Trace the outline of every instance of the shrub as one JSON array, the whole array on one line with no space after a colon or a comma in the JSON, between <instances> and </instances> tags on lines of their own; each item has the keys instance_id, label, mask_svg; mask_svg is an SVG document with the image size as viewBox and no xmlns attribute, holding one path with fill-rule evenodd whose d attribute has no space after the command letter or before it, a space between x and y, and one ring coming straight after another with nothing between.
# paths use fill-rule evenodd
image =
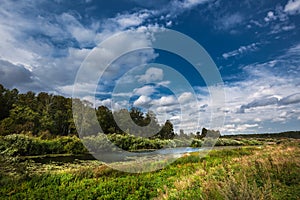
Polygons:
<instances>
[{"instance_id":1,"label":"shrub","mask_svg":"<svg viewBox=\"0 0 300 200\"><path fill-rule=\"evenodd\" d=\"M39 138L31 136L27 136L22 134L15 134L11 135L8 135L0 138L0 152L5 155L12 156L18 156L16 155L25 156L32 155L53 154L70 153L74 154L85 153L86 150L82 143L80 139L74 136L70 137L64 136L66 137L60 137L50 140L43 140Z\"/></svg>"},{"instance_id":2,"label":"shrub","mask_svg":"<svg viewBox=\"0 0 300 200\"><path fill-rule=\"evenodd\" d=\"M191 147L201 147L203 143L203 141L199 139L194 139L192 142Z\"/></svg>"},{"instance_id":3,"label":"shrub","mask_svg":"<svg viewBox=\"0 0 300 200\"><path fill-rule=\"evenodd\" d=\"M4 149L2 151L3 154L11 156L22 155L34 155L40 152L41 145L40 147L38 144L38 143L37 139L31 138L22 134L15 134L11 135L3 136L1 146L2 146L0 149Z\"/></svg>"},{"instance_id":4,"label":"shrub","mask_svg":"<svg viewBox=\"0 0 300 200\"><path fill-rule=\"evenodd\" d=\"M65 144L64 149L67 153L75 154L79 154L87 152L87 150L84 146L80 139L78 137L74 136L71 137L72 140L69 141Z\"/></svg>"}]
</instances>

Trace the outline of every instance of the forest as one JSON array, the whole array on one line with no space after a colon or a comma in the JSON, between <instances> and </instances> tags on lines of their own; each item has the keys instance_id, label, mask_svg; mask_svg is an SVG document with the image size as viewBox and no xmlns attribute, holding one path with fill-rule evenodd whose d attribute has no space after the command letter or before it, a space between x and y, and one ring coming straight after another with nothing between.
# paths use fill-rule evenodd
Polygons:
<instances>
[{"instance_id":1,"label":"forest","mask_svg":"<svg viewBox=\"0 0 300 200\"><path fill-rule=\"evenodd\" d=\"M58 95L54 95L43 92L36 94L30 91L21 95L17 89L10 90L5 88L0 83L0 135L4 136L11 134L29 133L35 136L49 137L78 135L73 119L72 110L72 99ZM114 113L110 109L105 106L100 106L95 109L98 121L104 134L125 134L130 131L135 135L145 137L142 132L134 132L133 128L127 126L129 130L121 130L116 123L112 114L119 116L129 114L132 120L139 126L147 126L152 119L151 129L158 130L156 135L151 136L151 138L170 139L174 138L175 134L173 128L173 124L168 120L162 125L158 124L155 114L153 112L149 111L145 114L136 108L131 108L130 110L122 109ZM124 121L119 125L124 126L123 123L129 124L128 122ZM79 101L83 104L84 102Z\"/></svg>"}]
</instances>

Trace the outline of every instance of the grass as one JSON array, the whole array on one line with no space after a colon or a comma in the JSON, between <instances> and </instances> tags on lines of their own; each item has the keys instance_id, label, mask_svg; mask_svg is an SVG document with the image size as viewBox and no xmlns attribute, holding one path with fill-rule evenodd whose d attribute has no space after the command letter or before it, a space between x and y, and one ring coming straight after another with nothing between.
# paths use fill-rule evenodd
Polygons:
<instances>
[{"instance_id":1,"label":"grass","mask_svg":"<svg viewBox=\"0 0 300 200\"><path fill-rule=\"evenodd\" d=\"M23 163L3 157L0 167L4 165L12 169L17 168L11 173L4 172L1 167L0 180L0 199L98 199L297 199L300 195L299 177L300 167L300 142L296 140L288 140L276 145L267 145L259 147L242 147L234 149L218 150L213 150L206 156L201 158L197 153L184 156L165 168L155 172L138 174L131 174L114 170L96 161L81 161L60 165L53 163L43 165L29 162Z\"/></svg>"}]
</instances>

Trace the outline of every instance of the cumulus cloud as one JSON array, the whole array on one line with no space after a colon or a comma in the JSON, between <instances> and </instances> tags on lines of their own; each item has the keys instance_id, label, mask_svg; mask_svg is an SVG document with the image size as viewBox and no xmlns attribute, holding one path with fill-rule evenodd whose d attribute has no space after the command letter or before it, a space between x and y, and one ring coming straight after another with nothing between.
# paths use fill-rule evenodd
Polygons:
<instances>
[{"instance_id":1,"label":"cumulus cloud","mask_svg":"<svg viewBox=\"0 0 300 200\"><path fill-rule=\"evenodd\" d=\"M260 63L254 63L243 67L243 72L247 75L243 80L225 84L225 90L226 94L231 94L226 96L226 105L222 110L226 111L226 117L225 124L235 124L235 128L231 128L225 126L221 129L223 133L249 133L249 131L257 132L275 132L284 130L282 123L285 123L286 128L292 127L297 122L300 110L299 107L299 88L300 80L298 76L299 72L299 68L297 68L299 61L298 57L300 51L297 44L295 44L282 55L273 60ZM258 127L249 128L245 126L237 127L243 124L258 124ZM286 67L283 72L282 67Z\"/></svg>"},{"instance_id":2,"label":"cumulus cloud","mask_svg":"<svg viewBox=\"0 0 300 200\"><path fill-rule=\"evenodd\" d=\"M95 43L94 43L96 35L96 28L98 27L89 28L91 27L85 27L80 23L77 18L69 13L62 13L61 15L57 17L60 21L63 25L64 24L67 31L67 32L71 34L74 39L79 43L81 47L90 46L95 46Z\"/></svg>"},{"instance_id":3,"label":"cumulus cloud","mask_svg":"<svg viewBox=\"0 0 300 200\"><path fill-rule=\"evenodd\" d=\"M256 133L256 130L259 126L259 124L249 124L245 123L247 124L228 124L224 125L224 127L220 130L222 131L226 131L228 133L240 134L241 133Z\"/></svg>"},{"instance_id":4,"label":"cumulus cloud","mask_svg":"<svg viewBox=\"0 0 300 200\"><path fill-rule=\"evenodd\" d=\"M178 99L178 100L180 104L186 103L192 100L193 100L194 96L192 93L188 92L185 92L179 96Z\"/></svg>"},{"instance_id":5,"label":"cumulus cloud","mask_svg":"<svg viewBox=\"0 0 300 200\"><path fill-rule=\"evenodd\" d=\"M160 26L156 24L143 25L149 18L155 16L167 15L172 12L169 8L174 3L174 9L182 11L190 9L206 1L200 0L174 1L170 2L165 1L166 7L152 10L144 9L118 13L110 18L98 19L89 18L88 22L83 19L89 16L84 16L73 10L66 10L55 12L48 7L55 6L62 6L58 3L51 6L44 2L18 2L18 4L7 0L1 2L0 15L0 38L5 38L5 40L0 40L0 54L2 59L6 60L16 66L22 66L33 74L43 87L52 88L47 91L55 91L70 95L71 87L74 82L77 70L86 56L90 53L92 48L112 35L121 31L135 28L136 32L142 32L150 28L154 29ZM128 46L142 46L149 41L145 38L137 38L132 37L125 40L116 40L116 43L110 46L114 51L103 49L102 59L109 59L115 57L118 53L118 49L126 48ZM128 56L125 64L133 66L137 64L144 64L155 57L152 50L138 56ZM155 69L139 79L142 81L156 81L160 80L162 75L160 71ZM121 72L123 67L115 66L107 70L107 76ZM171 25L171 14L167 19L166 23ZM101 58L95 58L96 61Z\"/></svg>"},{"instance_id":6,"label":"cumulus cloud","mask_svg":"<svg viewBox=\"0 0 300 200\"><path fill-rule=\"evenodd\" d=\"M300 13L300 0L289 0L287 4L285 6L284 11L290 14L296 14Z\"/></svg>"},{"instance_id":7,"label":"cumulus cloud","mask_svg":"<svg viewBox=\"0 0 300 200\"><path fill-rule=\"evenodd\" d=\"M150 95L156 91L155 87L151 85L147 85L139 88L135 88L133 92L133 94L138 95Z\"/></svg>"},{"instance_id":8,"label":"cumulus cloud","mask_svg":"<svg viewBox=\"0 0 300 200\"><path fill-rule=\"evenodd\" d=\"M138 76L138 80L139 82L152 83L154 82L163 80L163 78L164 74L162 69L158 68L150 67L152 68L147 69L147 70L144 75L142 75Z\"/></svg>"},{"instance_id":9,"label":"cumulus cloud","mask_svg":"<svg viewBox=\"0 0 300 200\"><path fill-rule=\"evenodd\" d=\"M140 96L136 101L135 100L133 105L136 107L140 107L140 106L144 107L148 107L150 102L151 102L151 98L147 96L144 95Z\"/></svg>"},{"instance_id":10,"label":"cumulus cloud","mask_svg":"<svg viewBox=\"0 0 300 200\"><path fill-rule=\"evenodd\" d=\"M277 19L277 17L275 16L273 11L269 11L267 14L267 16L263 19L267 22L269 22Z\"/></svg>"},{"instance_id":11,"label":"cumulus cloud","mask_svg":"<svg viewBox=\"0 0 300 200\"><path fill-rule=\"evenodd\" d=\"M170 106L178 103L177 98L176 100L175 96L171 95L169 96L164 96L159 99L155 100L153 100L152 104L159 106Z\"/></svg>"},{"instance_id":12,"label":"cumulus cloud","mask_svg":"<svg viewBox=\"0 0 300 200\"><path fill-rule=\"evenodd\" d=\"M237 131L243 131L249 128L252 128L260 126L257 124L241 124L243 125L239 125L237 128Z\"/></svg>"},{"instance_id":13,"label":"cumulus cloud","mask_svg":"<svg viewBox=\"0 0 300 200\"><path fill-rule=\"evenodd\" d=\"M91 52L91 49L111 35L132 27L139 26L136 31L141 32L151 26L140 26L150 15L151 11L145 10L129 13L118 14L111 18L97 21L92 19L87 23L82 22L83 18L80 14L74 11L66 10L63 12L53 12L44 8L44 4L36 2L30 4L19 2L17 5L10 1L3 1L0 10L0 38L5 38L5 40L0 40L0 50L1 58L6 60L15 65L22 66L32 72L42 85L47 85L50 91L65 92L69 92L71 87L74 82L77 70L86 56ZM140 46L147 42L145 38L132 37L125 39L122 43L112 44L110 50L114 48L114 51L104 51L101 56L109 59L116 56L120 47L134 46L132 45ZM153 57L153 52L149 52L138 56L128 56L125 64L143 64Z\"/></svg>"},{"instance_id":14,"label":"cumulus cloud","mask_svg":"<svg viewBox=\"0 0 300 200\"><path fill-rule=\"evenodd\" d=\"M124 29L128 27L132 27L140 25L151 15L149 11L145 10L143 11L139 11L141 12L131 14L127 14L119 15L112 20L115 21L116 21L120 27L120 28Z\"/></svg>"}]
</instances>

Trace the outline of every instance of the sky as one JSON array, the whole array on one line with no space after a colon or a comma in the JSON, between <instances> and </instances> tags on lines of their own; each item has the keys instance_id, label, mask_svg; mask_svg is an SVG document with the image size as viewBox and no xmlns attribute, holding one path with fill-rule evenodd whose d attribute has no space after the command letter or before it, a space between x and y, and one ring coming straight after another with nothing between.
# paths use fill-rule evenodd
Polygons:
<instances>
[{"instance_id":1,"label":"sky","mask_svg":"<svg viewBox=\"0 0 300 200\"><path fill-rule=\"evenodd\" d=\"M52 1L22 1L0 0L0 83L7 88L16 88L21 92L33 91L37 93L42 91L71 97L75 86L77 97L91 101L95 106L104 105L114 110L135 106L144 111L153 110L161 124L168 118L173 123L176 133L182 128L186 133L199 131L203 127L218 129L223 134L263 133L300 130L300 27L300 0L264 1L245 0L237 1L215 0L159 0L146 2L138 0L119 0L101 1L89 0L67 1L58 0ZM155 39L153 35L167 29L177 31L192 39L203 47L206 53L202 56L211 58L222 79L222 90L225 95L223 104L214 104L216 97L210 93L216 89L214 85L207 85L205 78L186 59L167 51L153 48L141 49L122 54L128 50L151 45ZM93 63L93 71L80 70L86 63ZM86 82L76 82L79 73L85 73ZM95 83L90 83L91 77L102 73ZM219 120L222 125L214 126L212 120ZM101 50L95 57L93 53L97 48ZM100 66L112 61L107 68ZM117 35L125 31L130 34ZM206 66L202 66L208 70L214 70ZM93 84L97 86L94 92Z\"/></svg>"}]
</instances>

